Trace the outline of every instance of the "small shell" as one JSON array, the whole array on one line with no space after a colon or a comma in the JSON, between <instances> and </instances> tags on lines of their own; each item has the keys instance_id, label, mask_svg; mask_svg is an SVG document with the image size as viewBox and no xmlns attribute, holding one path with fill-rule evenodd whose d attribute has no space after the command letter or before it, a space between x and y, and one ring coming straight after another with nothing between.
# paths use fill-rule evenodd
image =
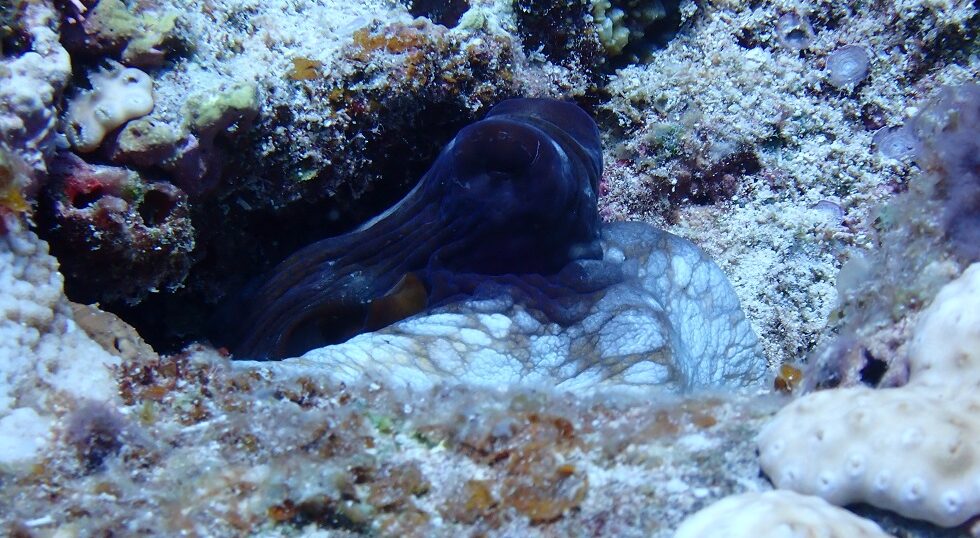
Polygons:
<instances>
[{"instance_id":1,"label":"small shell","mask_svg":"<svg viewBox=\"0 0 980 538\"><path fill-rule=\"evenodd\" d=\"M824 199L811 206L811 208L823 213L830 221L836 224L839 224L843 222L845 215L844 209L837 203L833 201Z\"/></svg>"},{"instance_id":2,"label":"small shell","mask_svg":"<svg viewBox=\"0 0 980 538\"><path fill-rule=\"evenodd\" d=\"M905 160L911 158L917 150L919 141L912 129L906 126L900 127L885 127L877 131L872 140L872 147L885 157L898 160Z\"/></svg>"},{"instance_id":3,"label":"small shell","mask_svg":"<svg viewBox=\"0 0 980 538\"><path fill-rule=\"evenodd\" d=\"M776 32L778 40L783 46L793 50L801 50L806 48L811 44L814 34L812 27L806 17L791 12L783 15L776 21Z\"/></svg>"},{"instance_id":4,"label":"small shell","mask_svg":"<svg viewBox=\"0 0 980 538\"><path fill-rule=\"evenodd\" d=\"M862 81L867 77L870 63L870 57L866 48L856 45L847 45L836 50L828 56L826 67L830 83L837 88L852 88Z\"/></svg>"}]
</instances>

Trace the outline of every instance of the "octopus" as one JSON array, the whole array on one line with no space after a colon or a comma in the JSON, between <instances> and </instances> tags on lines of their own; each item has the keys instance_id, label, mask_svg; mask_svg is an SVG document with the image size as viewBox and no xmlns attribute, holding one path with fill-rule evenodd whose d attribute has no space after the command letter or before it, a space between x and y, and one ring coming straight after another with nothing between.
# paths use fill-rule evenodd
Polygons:
<instances>
[{"instance_id":1,"label":"octopus","mask_svg":"<svg viewBox=\"0 0 980 538\"><path fill-rule=\"evenodd\" d=\"M564 322L572 318L556 304L545 305L549 293L559 302L558 292L546 277L566 272L567 279L575 279L573 261L600 259L597 188L603 166L599 130L591 117L575 104L556 100L523 98L504 101L493 107L484 119L463 128L443 150L415 188L393 207L351 232L310 244L283 261L265 280L226 304L218 319L224 338L237 358L281 359L383 327L396 321L474 291L486 277L523 274L528 298Z\"/></svg>"},{"instance_id":2,"label":"octopus","mask_svg":"<svg viewBox=\"0 0 980 538\"><path fill-rule=\"evenodd\" d=\"M521 98L498 103L484 118L460 130L409 194L389 209L350 233L320 240L295 253L223 308L221 333L234 358L245 362L287 359L284 369L303 364L324 369L335 377L352 380L382 372L387 381L421 387L445 378L478 383L543 382L570 389L589 388L602 384L638 386L660 385L678 391L703 386L759 384L768 372L756 338L724 273L695 244L644 223L601 223L597 207L597 190L603 166L599 130L589 115L572 102Z\"/></svg>"}]
</instances>

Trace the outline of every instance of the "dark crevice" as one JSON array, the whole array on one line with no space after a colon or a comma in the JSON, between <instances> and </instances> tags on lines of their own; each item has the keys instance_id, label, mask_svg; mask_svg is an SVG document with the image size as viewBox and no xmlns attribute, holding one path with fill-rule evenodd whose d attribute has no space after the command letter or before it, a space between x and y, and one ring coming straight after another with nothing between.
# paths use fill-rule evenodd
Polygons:
<instances>
[{"instance_id":1,"label":"dark crevice","mask_svg":"<svg viewBox=\"0 0 980 538\"><path fill-rule=\"evenodd\" d=\"M410 13L415 17L423 17L427 18L433 22L450 28L454 27L458 24L461 17L470 7L468 0L409 0L408 7Z\"/></svg>"},{"instance_id":2,"label":"dark crevice","mask_svg":"<svg viewBox=\"0 0 980 538\"><path fill-rule=\"evenodd\" d=\"M138 211L145 225L152 227L164 222L175 206L175 202L170 195L158 190L147 191L138 207Z\"/></svg>"},{"instance_id":3,"label":"dark crevice","mask_svg":"<svg viewBox=\"0 0 980 538\"><path fill-rule=\"evenodd\" d=\"M888 369L888 364L884 361L873 356L865 349L863 352L865 362L859 373L861 382L869 386L875 387L880 383Z\"/></svg>"}]
</instances>

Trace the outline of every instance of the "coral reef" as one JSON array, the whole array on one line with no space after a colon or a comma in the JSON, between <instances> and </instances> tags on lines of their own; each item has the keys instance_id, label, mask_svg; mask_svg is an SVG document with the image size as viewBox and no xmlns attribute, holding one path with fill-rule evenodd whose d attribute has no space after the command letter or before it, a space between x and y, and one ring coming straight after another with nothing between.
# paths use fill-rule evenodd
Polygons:
<instances>
[{"instance_id":1,"label":"coral reef","mask_svg":"<svg viewBox=\"0 0 980 538\"><path fill-rule=\"evenodd\" d=\"M0 237L0 313L0 437L0 463L7 465L18 462L35 460L52 438L52 430L65 406L84 398L114 402L116 386L108 368L119 363L119 359L107 353L74 325L70 308L62 293L62 276L58 272L56 259L48 254L46 245L27 229L20 217L2 215L4 232Z\"/></svg>"},{"instance_id":2,"label":"coral reef","mask_svg":"<svg viewBox=\"0 0 980 538\"><path fill-rule=\"evenodd\" d=\"M980 495L975 487L980 476L980 461L977 456L980 425L976 411L980 405L980 264L971 265L959 278L944 287L921 317L909 349L910 367L909 382L904 387L874 390L862 387L827 390L806 395L787 406L759 433L760 463L776 486L819 496L837 505L864 502L948 527L961 524L980 514Z\"/></svg>"},{"instance_id":3,"label":"coral reef","mask_svg":"<svg viewBox=\"0 0 980 538\"><path fill-rule=\"evenodd\" d=\"M728 495L771 488L759 469L756 435L790 396L758 393L768 384L796 396L818 387L845 386L797 399L826 406L798 418L796 402L777 418L781 440L806 455L856 415L837 400L853 394L871 423L841 440L841 445L873 447L864 476L911 444L881 498L892 512L863 505L847 507L897 537L979 536L974 493L954 494L956 481L975 469L976 372L950 359L974 356L976 334L953 323L957 310L976 327L972 269L934 302L935 293L977 259L976 96L980 12L974 0L802 3L791 0L663 2L665 19L652 1L582 0L362 0L20 0L0 13L0 530L15 536L184 535L217 536L670 536L685 517ZM227 350L192 345L217 299L309 242L347 232L405 195L453 134L498 102L515 95L573 99L598 120L607 166L599 182L601 216L648 223L607 227L606 261L629 273L604 303L565 303L585 311L588 324L556 325L544 311L495 300L500 288L332 347L277 364L230 362ZM114 128L84 157L90 182L63 181L69 142L57 132L59 119L108 58L142 70L153 82L153 110ZM103 229L149 234L121 250L164 247L156 265L133 266L123 252L70 271L68 291L111 299L96 306L69 303L47 244L27 230L34 222L43 237L72 239L58 247L65 271L90 253ZM865 48L868 75L840 89L829 80L835 52L851 43ZM860 471L860 457L815 451L814 464L837 491L858 490L842 470ZM417 287L408 275L380 301L401 313L419 312ZM74 193L71 224L53 224L69 186ZM424 370L426 361L449 366L470 360L455 372ZM675 389L714 386L680 394L648 386L657 380ZM927 477L946 488L920 489Z\"/></svg>"},{"instance_id":4,"label":"coral reef","mask_svg":"<svg viewBox=\"0 0 980 538\"><path fill-rule=\"evenodd\" d=\"M32 182L33 176L26 164L16 155L8 152L0 147L0 214L22 212L27 211L30 207L24 191Z\"/></svg>"},{"instance_id":5,"label":"coral reef","mask_svg":"<svg viewBox=\"0 0 980 538\"><path fill-rule=\"evenodd\" d=\"M441 144L477 112L518 91L511 68L516 62L514 44L506 37L490 34L475 42L471 33L450 32L421 18L410 23L373 24L354 29L347 44L326 62L316 55L304 56L321 62L325 76L308 81L305 88L276 88L265 105L273 112L256 126L264 131L265 161L284 168L286 193L270 193L285 202L301 194L346 191L360 197L375 182L411 184L422 172L417 155L435 156L439 146L405 147L396 133L415 139L414 130L438 117L439 123L425 128L442 134ZM373 162L401 157L408 160L417 177L384 177L388 169ZM289 134L303 146L299 148L276 147L269 138L284 123L297 132ZM306 110L294 111L281 93L295 94L299 89L304 97Z\"/></svg>"},{"instance_id":6,"label":"coral reef","mask_svg":"<svg viewBox=\"0 0 980 538\"><path fill-rule=\"evenodd\" d=\"M229 160L229 150L248 133L259 110L259 98L254 84L242 83L212 92L191 94L183 104L180 122L175 126L152 118L145 118L129 122L114 139L109 156L113 162L163 174L195 200L205 198L213 193L220 183L225 162Z\"/></svg>"},{"instance_id":7,"label":"coral reef","mask_svg":"<svg viewBox=\"0 0 980 538\"><path fill-rule=\"evenodd\" d=\"M7 168L12 161L23 162L32 173L20 175L24 184L19 186L28 198L36 195L45 177L46 163L56 149L58 137L57 130L59 114L56 107L71 74L70 56L60 44L57 29L57 15L47 2L28 2L16 11L15 20L28 37L28 50L17 56L0 58L0 148L5 154L3 167Z\"/></svg>"},{"instance_id":8,"label":"coral reef","mask_svg":"<svg viewBox=\"0 0 980 538\"><path fill-rule=\"evenodd\" d=\"M194 196L206 195L216 188L220 180L224 162L228 159L228 152L225 147L230 148L250 129L260 107L256 87L251 84L245 83L232 86L213 94L190 96L184 105L183 126L186 134L182 133L175 152L163 159L163 167L172 172L173 181ZM138 143L133 150L140 152L141 148Z\"/></svg>"},{"instance_id":9,"label":"coral reef","mask_svg":"<svg viewBox=\"0 0 980 538\"><path fill-rule=\"evenodd\" d=\"M709 536L724 536L728 538L773 538L789 536L819 536L829 538L886 538L890 536L873 523L828 503L817 497L801 495L788 490L777 490L760 493L754 492L728 497L696 513L685 520L677 530L674 538L699 538Z\"/></svg>"}]
</instances>

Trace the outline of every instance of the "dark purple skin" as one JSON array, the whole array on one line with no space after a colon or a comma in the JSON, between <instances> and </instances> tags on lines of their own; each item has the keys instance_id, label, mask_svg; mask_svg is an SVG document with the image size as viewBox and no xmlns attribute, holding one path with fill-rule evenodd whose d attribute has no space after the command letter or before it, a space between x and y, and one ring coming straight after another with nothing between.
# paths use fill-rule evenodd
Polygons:
<instances>
[{"instance_id":1,"label":"dark purple skin","mask_svg":"<svg viewBox=\"0 0 980 538\"><path fill-rule=\"evenodd\" d=\"M591 292L617 279L619 271L603 266L599 242L600 226L596 194L603 164L598 130L593 120L575 104L547 99L512 99L496 105L485 118L462 129L440 154L430 169L406 197L381 215L352 232L308 245L281 263L263 283L223 306L213 340L230 348L235 358L266 360L299 355L312 348L344 341L371 328L366 318L371 302L387 294L407 273L416 276L425 286L428 309L483 290L503 289L560 322L577 318L572 292Z\"/></svg>"}]
</instances>

